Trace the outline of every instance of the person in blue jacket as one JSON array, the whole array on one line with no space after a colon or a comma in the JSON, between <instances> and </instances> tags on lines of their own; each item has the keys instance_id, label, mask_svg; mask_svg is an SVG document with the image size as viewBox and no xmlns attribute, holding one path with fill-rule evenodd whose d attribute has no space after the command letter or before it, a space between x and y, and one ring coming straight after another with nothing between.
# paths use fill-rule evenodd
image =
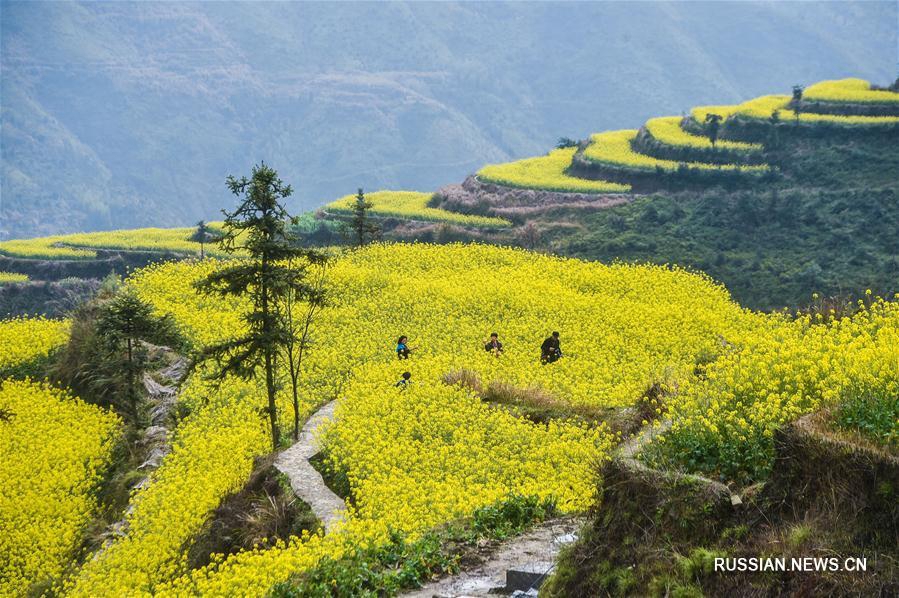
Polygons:
<instances>
[{"instance_id":1,"label":"person in blue jacket","mask_svg":"<svg viewBox=\"0 0 899 598\"><path fill-rule=\"evenodd\" d=\"M408 346L407 341L407 337L404 335L398 338L396 349L396 354L399 359L407 359L410 355L414 348Z\"/></svg>"}]
</instances>

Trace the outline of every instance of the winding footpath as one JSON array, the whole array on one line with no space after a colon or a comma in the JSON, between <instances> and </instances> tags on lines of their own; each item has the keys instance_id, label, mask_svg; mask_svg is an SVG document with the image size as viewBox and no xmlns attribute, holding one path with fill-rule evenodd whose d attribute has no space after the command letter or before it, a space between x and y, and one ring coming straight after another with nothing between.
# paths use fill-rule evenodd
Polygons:
<instances>
[{"instance_id":1,"label":"winding footpath","mask_svg":"<svg viewBox=\"0 0 899 598\"><path fill-rule=\"evenodd\" d=\"M315 435L316 430L327 420L333 419L336 399L323 406L310 417L303 426L297 442L277 456L274 463L275 467L288 477L291 486L297 497L308 504L312 511L321 522L326 532L330 532L335 524L345 519L346 503L328 488L319 472L313 468L309 460L320 451Z\"/></svg>"}]
</instances>

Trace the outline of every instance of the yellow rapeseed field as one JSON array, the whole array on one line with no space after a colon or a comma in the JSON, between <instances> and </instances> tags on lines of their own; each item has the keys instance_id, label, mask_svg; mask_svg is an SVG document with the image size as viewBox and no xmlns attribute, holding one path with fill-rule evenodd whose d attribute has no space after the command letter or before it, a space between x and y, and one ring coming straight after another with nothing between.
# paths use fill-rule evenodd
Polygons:
<instances>
[{"instance_id":1,"label":"yellow rapeseed field","mask_svg":"<svg viewBox=\"0 0 899 598\"><path fill-rule=\"evenodd\" d=\"M112 249L138 251L166 251L200 255L200 244L187 239L196 230L192 228L144 228L61 235L29 239L4 241L0 242L0 254L29 259L92 259L96 257L96 249ZM206 244L206 254L216 256L222 254L215 244ZM210 228L219 228L222 223L209 223Z\"/></svg>"},{"instance_id":2,"label":"yellow rapeseed field","mask_svg":"<svg viewBox=\"0 0 899 598\"><path fill-rule=\"evenodd\" d=\"M31 587L47 589L58 582L82 541L82 534L96 507L95 493L105 467L109 464L118 435L119 421L115 415L74 398L60 390L30 381L5 380L0 385L0 407L8 416L8 421L0 421L0 596L26 595Z\"/></svg>"},{"instance_id":3,"label":"yellow rapeseed field","mask_svg":"<svg viewBox=\"0 0 899 598\"><path fill-rule=\"evenodd\" d=\"M54 349L67 342L69 331L69 321L40 318L13 318L5 320L0 320L0 371L47 356Z\"/></svg>"},{"instance_id":4,"label":"yellow rapeseed field","mask_svg":"<svg viewBox=\"0 0 899 598\"><path fill-rule=\"evenodd\" d=\"M713 113L726 118L736 115L759 119L770 119L773 113L777 111L782 121L796 120L796 113L787 107L792 96L782 95L769 95L759 97L737 105L723 106L706 106L696 107L691 110L691 116L699 123L705 122L706 114ZM798 121L809 123L825 123L858 126L876 126L899 123L899 116L867 116L822 114L807 112L800 112Z\"/></svg>"},{"instance_id":5,"label":"yellow rapeseed field","mask_svg":"<svg viewBox=\"0 0 899 598\"><path fill-rule=\"evenodd\" d=\"M265 424L258 414L262 394L250 384L231 381L216 388L197 374L189 379L182 399L195 409L176 431L175 449L154 475L154 482L135 496L128 535L83 568L68 586L70 593L90 596L102 591L258 595L297 569L309 568L323 555L337 556L349 545L379 544L391 528L414 534L516 492L555 498L563 511L580 511L591 503L594 465L608 455L613 439L606 429L569 423L540 426L488 406L466 389L443 384L443 374L464 368L477 372L484 385L495 380L523 387L539 387L566 403L608 406L631 404L655 381L688 377L700 355L715 355L746 336L767 319L740 309L724 289L703 276L658 266L602 265L480 245L378 245L344 254L328 270L332 303L321 315L306 364L301 398L306 415L323 402L338 397L337 419L322 435L331 459L347 472L358 505L343 528L324 537L301 538L278 548L242 553L188 575L182 553L220 499L241 486L252 466L252 456L266 453ZM138 272L129 283L161 312L170 314L199 346L237 333L244 304L198 296L190 284L217 266L211 262L159 264ZM539 364L539 343L555 328L562 333L563 360L545 367ZM406 334L417 349L409 360L399 362L393 350L398 335ZM507 347L499 359L484 351L482 344L495 329ZM411 387L401 392L393 386L405 369L413 373ZM287 424L287 395L279 396L282 417Z\"/></svg>"},{"instance_id":6,"label":"yellow rapeseed field","mask_svg":"<svg viewBox=\"0 0 899 598\"><path fill-rule=\"evenodd\" d=\"M684 117L660 117L651 119L646 122L645 127L652 137L658 141L676 147L687 147L701 149L718 149L749 153L761 151L763 148L762 144L733 141L718 139L714 147L707 136L695 135L687 132L680 125Z\"/></svg>"},{"instance_id":7,"label":"yellow rapeseed field","mask_svg":"<svg viewBox=\"0 0 899 598\"><path fill-rule=\"evenodd\" d=\"M29 279L28 275L24 274L0 271L0 284L8 283L23 282L27 282Z\"/></svg>"},{"instance_id":8,"label":"yellow rapeseed field","mask_svg":"<svg viewBox=\"0 0 899 598\"><path fill-rule=\"evenodd\" d=\"M844 78L846 79L821 81L806 88L803 94L803 99L810 101L857 103L878 103L899 105L899 93L886 90L872 90L870 82L857 78Z\"/></svg>"},{"instance_id":9,"label":"yellow rapeseed field","mask_svg":"<svg viewBox=\"0 0 899 598\"><path fill-rule=\"evenodd\" d=\"M735 480L748 482L763 478L773 459L772 436L775 428L813 410L834 405L853 396L868 395L885 399L899 394L899 302L877 299L854 315L823 323L820 317L803 316L794 320L774 319L709 366L706 379L689 379L669 404L673 423L670 431L655 440L664 445L662 462Z\"/></svg>"},{"instance_id":10,"label":"yellow rapeseed field","mask_svg":"<svg viewBox=\"0 0 899 598\"><path fill-rule=\"evenodd\" d=\"M545 156L524 159L508 163L487 165L477 172L477 176L483 181L511 187L537 189L561 192L594 193L626 192L630 190L630 185L602 181L582 179L565 174L565 169L570 165L577 148L572 147L553 150Z\"/></svg>"},{"instance_id":11,"label":"yellow rapeseed field","mask_svg":"<svg viewBox=\"0 0 899 598\"><path fill-rule=\"evenodd\" d=\"M584 157L593 162L630 169L654 171L658 169L669 172L674 171L683 166L703 170L713 170L736 171L752 173L763 173L770 168L765 165L718 164L701 162L682 162L657 158L637 152L631 145L637 134L638 130L620 130L594 134L591 138L591 144L584 150Z\"/></svg>"},{"instance_id":12,"label":"yellow rapeseed field","mask_svg":"<svg viewBox=\"0 0 899 598\"><path fill-rule=\"evenodd\" d=\"M378 191L364 194L366 198L372 203L371 214L384 217L396 217L417 220L440 222L445 222L467 226L493 228L511 226L507 220L500 218L462 214L427 206L434 194L409 191ZM356 195L347 195L325 206L325 210L337 213L351 213L353 204L356 200Z\"/></svg>"}]
</instances>

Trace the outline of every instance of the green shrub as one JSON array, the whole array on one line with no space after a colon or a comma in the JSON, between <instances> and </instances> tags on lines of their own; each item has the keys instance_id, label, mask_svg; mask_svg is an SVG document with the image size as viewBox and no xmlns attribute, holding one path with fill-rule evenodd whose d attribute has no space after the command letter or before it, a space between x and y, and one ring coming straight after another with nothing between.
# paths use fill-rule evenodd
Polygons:
<instances>
[{"instance_id":1,"label":"green shrub","mask_svg":"<svg viewBox=\"0 0 899 598\"><path fill-rule=\"evenodd\" d=\"M341 598L395 595L401 590L419 587L423 582L436 574L452 573L458 570L458 558L443 554L441 539L438 534L432 532L415 542L409 544L401 534L392 534L388 544L377 549L359 550L341 559L325 558L314 568L296 579L276 585L271 595L277 598L335 597Z\"/></svg>"},{"instance_id":2,"label":"green shrub","mask_svg":"<svg viewBox=\"0 0 899 598\"><path fill-rule=\"evenodd\" d=\"M440 575L455 573L459 570L460 547L477 545L478 540L486 538L498 540L523 531L534 524L557 513L554 501L517 495L511 495L499 503L476 510L470 521L429 532L412 543L401 533L392 533L387 544L374 548L357 550L340 559L325 558L314 568L274 587L271 596L278 598L332 597L341 598L396 595L399 591L419 587L426 581Z\"/></svg>"},{"instance_id":3,"label":"green shrub","mask_svg":"<svg viewBox=\"0 0 899 598\"><path fill-rule=\"evenodd\" d=\"M474 512L472 529L476 536L501 539L520 533L538 521L557 515L556 503L550 499L540 499L536 497L512 495L505 500L495 505L480 508Z\"/></svg>"},{"instance_id":4,"label":"green shrub","mask_svg":"<svg viewBox=\"0 0 899 598\"><path fill-rule=\"evenodd\" d=\"M899 396L879 396L870 392L865 392L852 395L843 402L834 413L834 423L840 428L856 431L875 442L891 447L899 447Z\"/></svg>"}]
</instances>

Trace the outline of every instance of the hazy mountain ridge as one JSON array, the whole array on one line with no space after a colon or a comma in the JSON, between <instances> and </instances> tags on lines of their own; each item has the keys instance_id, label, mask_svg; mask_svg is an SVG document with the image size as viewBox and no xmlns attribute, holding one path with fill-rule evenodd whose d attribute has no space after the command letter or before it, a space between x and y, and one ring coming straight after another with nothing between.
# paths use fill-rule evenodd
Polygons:
<instances>
[{"instance_id":1,"label":"hazy mountain ridge","mask_svg":"<svg viewBox=\"0 0 899 598\"><path fill-rule=\"evenodd\" d=\"M697 103L720 103L787 89L792 83L853 74L886 83L894 74L896 5L892 3L826 4L475 4L235 4L9 3L2 3L2 193L0 235L23 236L101 228L183 224L213 216L229 201L222 181L227 173L243 173L260 158L272 163L296 189L295 210L310 208L361 186L428 189L459 180L484 163L545 152L560 135L583 136L601 129L639 126L648 116L680 112Z\"/></svg>"}]
</instances>

